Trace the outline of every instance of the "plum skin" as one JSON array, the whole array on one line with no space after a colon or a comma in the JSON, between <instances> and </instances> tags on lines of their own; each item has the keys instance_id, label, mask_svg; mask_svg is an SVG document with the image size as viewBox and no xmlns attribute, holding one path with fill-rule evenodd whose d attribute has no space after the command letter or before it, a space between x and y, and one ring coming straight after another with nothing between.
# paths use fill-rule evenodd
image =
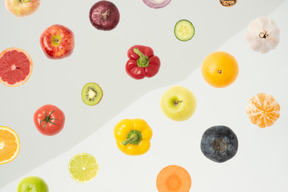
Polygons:
<instances>
[{"instance_id":1,"label":"plum skin","mask_svg":"<svg viewBox=\"0 0 288 192\"><path fill-rule=\"evenodd\" d=\"M114 29L118 24L120 19L120 14L118 9L115 4L109 1L103 0L101 1L99 1L92 6L90 10L89 17L91 24L97 29L106 31Z\"/></svg>"},{"instance_id":2,"label":"plum skin","mask_svg":"<svg viewBox=\"0 0 288 192\"><path fill-rule=\"evenodd\" d=\"M207 129L203 134L201 141L201 150L204 155L209 159L215 162L221 163L226 161L232 158L236 155L238 148L238 139L236 135L230 128L226 126L221 125L219 126L213 126Z\"/></svg>"}]
</instances>

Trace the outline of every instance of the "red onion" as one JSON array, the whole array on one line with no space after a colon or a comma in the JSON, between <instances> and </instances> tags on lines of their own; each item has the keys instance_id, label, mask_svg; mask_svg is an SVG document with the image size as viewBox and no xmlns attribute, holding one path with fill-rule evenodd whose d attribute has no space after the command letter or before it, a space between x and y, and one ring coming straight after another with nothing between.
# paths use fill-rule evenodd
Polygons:
<instances>
[{"instance_id":1,"label":"red onion","mask_svg":"<svg viewBox=\"0 0 288 192\"><path fill-rule=\"evenodd\" d=\"M159 9L157 8L162 8L166 6L170 3L171 0L143 0L144 3L148 6L152 8Z\"/></svg>"}]
</instances>

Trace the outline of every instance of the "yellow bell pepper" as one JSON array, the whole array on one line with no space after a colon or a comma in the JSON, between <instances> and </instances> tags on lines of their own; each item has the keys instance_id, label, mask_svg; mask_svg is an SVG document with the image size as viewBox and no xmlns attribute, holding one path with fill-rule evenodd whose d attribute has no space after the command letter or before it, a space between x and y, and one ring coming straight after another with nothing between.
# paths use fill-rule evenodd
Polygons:
<instances>
[{"instance_id":1,"label":"yellow bell pepper","mask_svg":"<svg viewBox=\"0 0 288 192\"><path fill-rule=\"evenodd\" d=\"M145 120L141 119L123 119L115 125L114 130L114 137L115 137L118 148L124 153L128 155L140 155L145 153L149 150L150 146L150 140L152 137L152 130Z\"/></svg>"}]
</instances>

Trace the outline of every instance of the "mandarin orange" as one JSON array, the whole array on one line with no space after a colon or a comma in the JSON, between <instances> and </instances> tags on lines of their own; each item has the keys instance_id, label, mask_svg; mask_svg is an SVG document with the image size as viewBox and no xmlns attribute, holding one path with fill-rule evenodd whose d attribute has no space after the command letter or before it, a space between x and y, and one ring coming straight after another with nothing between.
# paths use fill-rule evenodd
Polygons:
<instances>
[{"instance_id":1,"label":"mandarin orange","mask_svg":"<svg viewBox=\"0 0 288 192\"><path fill-rule=\"evenodd\" d=\"M252 97L249 101L246 111L249 117L249 120L254 124L261 128L272 126L275 122L280 116L280 106L279 104L273 96L265 93L260 93L255 96Z\"/></svg>"}]
</instances>

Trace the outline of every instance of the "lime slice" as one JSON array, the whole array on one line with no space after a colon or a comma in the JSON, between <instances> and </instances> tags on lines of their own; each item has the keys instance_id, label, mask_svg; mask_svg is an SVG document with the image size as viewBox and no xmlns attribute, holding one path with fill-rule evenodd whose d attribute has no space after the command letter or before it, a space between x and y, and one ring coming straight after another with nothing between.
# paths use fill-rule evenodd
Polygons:
<instances>
[{"instance_id":1,"label":"lime slice","mask_svg":"<svg viewBox=\"0 0 288 192\"><path fill-rule=\"evenodd\" d=\"M193 25L189 20L183 19L179 21L175 24L174 31L174 33L177 39L179 39L181 41L186 41L191 40L195 33L195 29Z\"/></svg>"},{"instance_id":2,"label":"lime slice","mask_svg":"<svg viewBox=\"0 0 288 192\"><path fill-rule=\"evenodd\" d=\"M95 157L87 153L79 153L72 157L69 163L68 169L71 176L75 181L82 183L88 182L95 178L98 173L99 167L98 163Z\"/></svg>"}]
</instances>

